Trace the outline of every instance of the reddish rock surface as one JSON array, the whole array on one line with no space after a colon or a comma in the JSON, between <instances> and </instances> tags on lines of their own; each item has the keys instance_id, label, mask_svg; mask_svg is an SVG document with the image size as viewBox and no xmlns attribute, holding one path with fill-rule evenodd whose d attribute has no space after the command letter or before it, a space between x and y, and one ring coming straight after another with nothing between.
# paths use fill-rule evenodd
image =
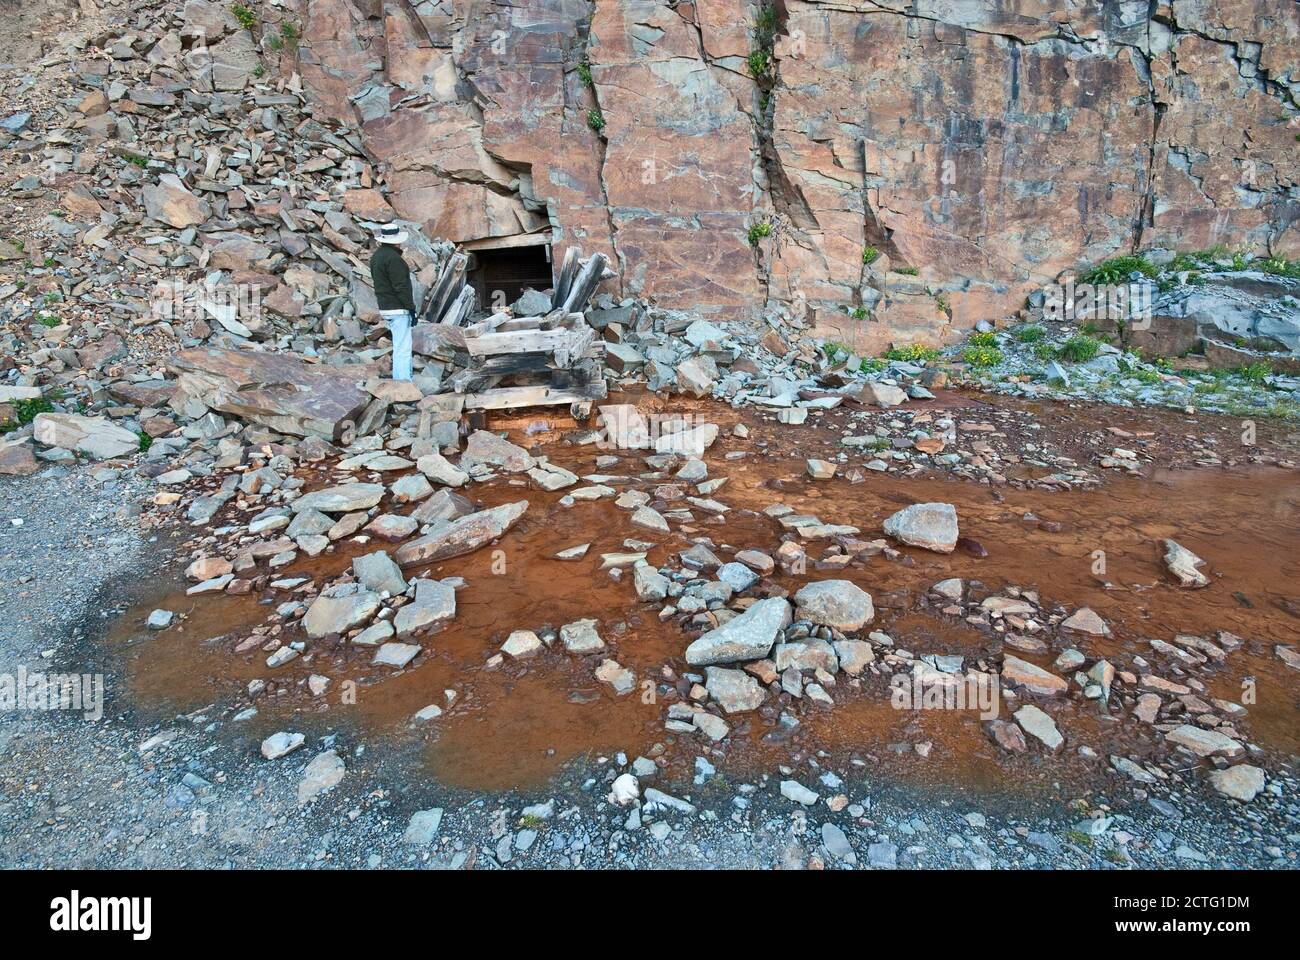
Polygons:
<instances>
[{"instance_id":1,"label":"reddish rock surface","mask_svg":"<svg viewBox=\"0 0 1300 960\"><path fill-rule=\"evenodd\" d=\"M756 7L736 0L668 6L644 0L527 0L472 11L461 4L382 4L360 0L319 0L304 7L301 76L325 116L343 119L359 128L379 188L394 211L457 243L551 230L557 260L571 243L610 256L619 274L609 291L710 314L743 317L780 304L831 335L871 351L892 343L949 340L981 319L999 319L1021 308L1026 295L1065 272L1144 245L1194 250L1225 242L1295 256L1300 250L1289 193L1298 181L1294 131L1280 118L1295 89L1300 12L1269 0L1175 0L1155 12L1084 1L1068 13L1046 0L990 5L889 0L868 4L786 0L778 17L770 92L749 74ZM749 228L770 221L773 233L751 248ZM864 266L868 246L881 256Z\"/></svg>"}]
</instances>

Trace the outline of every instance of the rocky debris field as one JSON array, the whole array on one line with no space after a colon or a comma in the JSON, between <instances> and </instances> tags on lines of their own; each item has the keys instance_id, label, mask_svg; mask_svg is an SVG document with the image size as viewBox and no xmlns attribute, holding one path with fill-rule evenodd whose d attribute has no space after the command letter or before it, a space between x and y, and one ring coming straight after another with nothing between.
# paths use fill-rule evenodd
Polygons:
<instances>
[{"instance_id":1,"label":"rocky debris field","mask_svg":"<svg viewBox=\"0 0 1300 960\"><path fill-rule=\"evenodd\" d=\"M875 545L808 577L797 591L746 602L798 555L794 550L750 547L721 562L715 537L653 567L642 557L608 555L600 562L615 590L659 621L667 610L687 627L669 660L654 670L627 648L632 671L659 679L661 732L640 747L583 752L540 782L493 790L459 788L422 775L420 744L350 714L328 685L345 683L338 657L310 638L276 642L329 591L266 607L271 627L251 626L259 645L221 644L223 662L241 647L265 679L232 698L218 682L180 714L136 687L128 654L103 642L116 609L152 610L151 578L166 578L185 542L140 530L129 502L149 493L113 468L54 469L6 484L25 493L9 521L4 554L7 616L17 625L5 657L109 672L111 693L104 721L49 714L7 714L0 725L5 746L4 858L7 865L190 866L245 865L494 867L501 866L1074 867L1287 865L1294 855L1296 815L1289 762L1251 744L1249 709L1201 693L1220 668L1255 645L1228 633L1151 642L1149 651L1094 660L1086 654L1112 627L1088 608L1053 610L1031 589L990 590L968 577L923 585L919 601L941 616L1005 637L1002 654L974 658L902 649L923 638L890 627L897 598L854 585L854 565L899 562L956 547L962 517L943 510L905 508L884 517ZM967 789L900 770L897 762L936 763L954 748L934 729L879 747L811 749L789 730L886 691L881 679L902 672L939 691L981 669L1000 673L1013 708L986 726L987 744L1007 756L1060 762L1053 789ZM564 664L583 664L600 690L590 709L609 714L640 689L615 665L630 636L603 608L594 617L513 629L494 615L502 650L476 640L484 677L520 669L575 676ZM362 657L341 657L350 670L397 640L358 641L377 624L414 623L415 671L447 639L458 587L469 595L477 584L452 582L448 595L398 589L405 567L378 563L390 541L362 533L348 572L375 590L374 609L332 604L321 629L347 629ZM314 503L288 515L382 515L383 470L289 499ZM1088 703L1126 726L1140 723L1171 744L1169 756L1110 753L1072 711ZM410 719L426 729L456 722L465 702L481 715L510 707L475 688L488 683L460 670L460 686ZM470 438L465 450L499 465L447 493L537 471L535 455L505 441ZM569 512L600 507L642 487L596 476L541 493ZM227 577L214 603L239 603L240 591L213 541L192 550L187 575L198 598ZM843 548L855 535L775 505L750 521L788 532L783 544L801 547L827 535ZM166 672L170 657L193 668L189 653L156 644L203 642L184 633L189 616L179 609L160 631L142 627L145 663ZM684 526L679 507L634 497L618 506L632 538L663 531L630 521L643 508ZM777 745L771 767L747 758L742 727L755 722ZM676 467L696 486L720 479L718 461L708 449ZM32 576L81 540L80 576ZM1069 752L1106 771L1103 784L1070 786ZM291 570L255 576L249 590L295 596ZM288 679L274 654L298 643L310 666ZM230 516L198 528L238 539ZM380 688L402 676L384 659ZM1166 570L1173 594L1186 564ZM590 500L576 494L603 485L612 491ZM636 450L597 456L661 457Z\"/></svg>"}]
</instances>

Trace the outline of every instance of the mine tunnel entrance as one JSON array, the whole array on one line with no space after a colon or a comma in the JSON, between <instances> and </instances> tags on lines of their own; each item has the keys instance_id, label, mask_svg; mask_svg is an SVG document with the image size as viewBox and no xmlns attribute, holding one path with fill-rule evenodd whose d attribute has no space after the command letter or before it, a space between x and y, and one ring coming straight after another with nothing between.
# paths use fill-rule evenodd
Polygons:
<instances>
[{"instance_id":1,"label":"mine tunnel entrance","mask_svg":"<svg viewBox=\"0 0 1300 960\"><path fill-rule=\"evenodd\" d=\"M471 254L466 277L477 293L479 302L489 313L501 310L518 299L527 287L543 292L553 286L550 237L543 235L501 238L473 242L465 245L465 250Z\"/></svg>"}]
</instances>

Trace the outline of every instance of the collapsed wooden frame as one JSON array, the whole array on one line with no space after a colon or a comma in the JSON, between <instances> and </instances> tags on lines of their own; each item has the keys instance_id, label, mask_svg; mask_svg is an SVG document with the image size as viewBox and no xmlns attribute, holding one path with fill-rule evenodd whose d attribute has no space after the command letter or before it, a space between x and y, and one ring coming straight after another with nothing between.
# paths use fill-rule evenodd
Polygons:
<instances>
[{"instance_id":1,"label":"collapsed wooden frame","mask_svg":"<svg viewBox=\"0 0 1300 960\"><path fill-rule=\"evenodd\" d=\"M465 280L469 258L459 251L449 258L425 298L414 333L420 352L446 357L456 370L446 382L454 392L464 396L467 410L499 410L538 406L570 404L576 412L589 409L592 401L604 399L608 392L603 375L604 343L586 322L583 311L600 283L613 275L606 256L598 253L584 260L578 247L568 247L551 295L552 310L541 316L516 317L506 311L470 323L478 302L475 291ZM506 379L531 379L537 382L498 386Z\"/></svg>"}]
</instances>

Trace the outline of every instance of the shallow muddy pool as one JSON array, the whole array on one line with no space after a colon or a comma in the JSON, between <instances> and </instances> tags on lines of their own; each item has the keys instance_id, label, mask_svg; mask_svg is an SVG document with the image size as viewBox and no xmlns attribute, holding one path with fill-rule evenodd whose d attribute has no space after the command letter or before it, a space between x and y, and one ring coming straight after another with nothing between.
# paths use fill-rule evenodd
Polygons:
<instances>
[{"instance_id":1,"label":"shallow muddy pool","mask_svg":"<svg viewBox=\"0 0 1300 960\"><path fill-rule=\"evenodd\" d=\"M246 706L248 681L261 677L269 686L255 701L265 721L291 725L296 713L324 714L331 723L359 725L372 739L422 744L426 776L474 790L539 786L575 757L624 751L632 757L660 748L675 773L686 774L705 742L664 731L665 702L648 682L617 700L592 676L599 658L576 658L554 648L529 661L484 668L511 630L552 628L594 616L611 655L645 682L688 670L682 654L690 638L675 621L660 622L657 606L637 602L629 574L616 580L600 568L602 553L626 551L626 540L653 541L648 560L656 565L705 536L724 560L738 549L776 550L784 530L760 511L776 502L861 531L862 539L879 538L882 520L910 502L945 501L957 506L962 536L980 543L988 556L943 555L907 548L899 561L877 556L843 570L772 575L771 581L792 593L811 579L848 578L873 594L878 612L873 625L911 653L993 657L1002 651L998 638L921 603L930 585L949 576L978 581L989 591L1010 585L1037 592L1045 608L1091 606L1109 623L1113 636L1076 643L1089 660L1103 655L1128 670L1136 653L1155 663L1147 640L1227 630L1246 642L1206 679L1211 695L1240 702L1246 681L1257 693L1240 728L1251 741L1284 758L1300 753L1298 675L1274 656L1273 646L1300 641L1300 487L1296 472L1277 468L1156 471L1148 477L1113 476L1098 489L1058 492L938 478L904 478L869 472L861 483L810 480L800 447L823 428L790 429L745 412L751 435L742 441L728 431L743 415L719 404L695 405L725 429L705 458L712 478L729 478L712 496L731 507L724 523L702 518L665 536L638 528L609 500L560 505L564 492L546 494L503 476L463 491L483 507L527 498L530 511L499 543L463 557L403 571L409 576L464 577L454 624L422 641L425 653L403 672L369 666L373 649L319 641L286 666L270 670L259 646L235 652L253 628L292 595L186 597L180 578L145 597L117 622L106 642L125 659L133 698L140 708L173 715L217 703ZM1078 757L1078 746L1139 756L1165 749L1151 731L1130 718L1118 722L1085 700L1063 704L1055 716L1068 745L1058 756L1003 754L970 711L902 711L891 708L886 677L864 678L855 690L840 677L833 709L799 707L801 725L785 737L756 713L733 716L724 772L734 776L822 751L877 776L1004 790L1011 772L1020 791L1050 790L1064 780L1087 781L1099 761ZM548 441L541 452L579 474L637 475L648 471L638 452L621 452L619 466L596 468L596 457L615 452ZM1171 536L1206 560L1212 586L1195 592L1175 588L1160 564L1159 540ZM320 584L378 545L346 542L276 572L278 576L309 575ZM155 606L186 614L180 626L153 634L142 625ZM592 545L581 561L555 561L555 552L586 542ZM531 437L516 428L510 438L524 445L559 439L559 429ZM411 715L433 703L446 711L428 724L413 725ZM315 673L332 681L324 696L311 697L305 679ZM1017 655L1050 669L1052 653ZM298 639L298 628L285 624L280 639ZM493 423L496 430L529 422ZM313 487L330 482L324 469Z\"/></svg>"}]
</instances>

